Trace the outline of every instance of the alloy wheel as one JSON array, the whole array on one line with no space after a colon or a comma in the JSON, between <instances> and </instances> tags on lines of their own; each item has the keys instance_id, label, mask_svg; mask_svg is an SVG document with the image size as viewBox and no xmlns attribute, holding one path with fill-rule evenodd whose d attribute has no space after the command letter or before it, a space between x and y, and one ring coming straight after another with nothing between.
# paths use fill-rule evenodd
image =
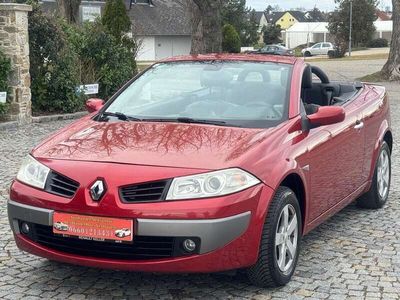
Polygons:
<instances>
[{"instance_id":1,"label":"alloy wheel","mask_svg":"<svg viewBox=\"0 0 400 300\"><path fill-rule=\"evenodd\" d=\"M378 191L379 195L382 199L386 199L389 190L390 174L390 164L389 155L386 151L382 151L380 154L378 161L377 172L377 179Z\"/></svg>"},{"instance_id":2,"label":"alloy wheel","mask_svg":"<svg viewBox=\"0 0 400 300\"><path fill-rule=\"evenodd\" d=\"M275 242L276 262L281 272L285 274L290 272L296 258L297 249L298 243L298 224L297 217L295 209L291 204L287 204L282 210L278 220L275 237Z\"/></svg>"}]
</instances>

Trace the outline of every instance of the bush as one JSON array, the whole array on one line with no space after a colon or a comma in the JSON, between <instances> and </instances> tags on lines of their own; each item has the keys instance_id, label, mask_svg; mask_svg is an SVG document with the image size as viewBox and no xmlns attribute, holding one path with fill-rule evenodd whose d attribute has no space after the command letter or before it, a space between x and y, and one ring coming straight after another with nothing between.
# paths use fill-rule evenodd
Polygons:
<instances>
[{"instance_id":1,"label":"bush","mask_svg":"<svg viewBox=\"0 0 400 300\"><path fill-rule=\"evenodd\" d=\"M388 47L389 45L388 40L381 38L376 38L378 39L373 39L373 40L369 42L368 47L373 48L381 48Z\"/></svg>"},{"instance_id":2,"label":"bush","mask_svg":"<svg viewBox=\"0 0 400 300\"><path fill-rule=\"evenodd\" d=\"M30 70L32 81L31 85L32 95L32 105L34 112L61 112L68 113L77 111L83 109L84 100L84 96L76 92L76 88L79 83L79 75L77 67L78 58L69 45L65 35L56 19L44 15L39 9L35 8L29 17L30 55L30 59L31 65Z\"/></svg>"},{"instance_id":3,"label":"bush","mask_svg":"<svg viewBox=\"0 0 400 300\"><path fill-rule=\"evenodd\" d=\"M7 92L8 90L8 77L9 73L11 70L11 62L9 58L7 58L0 50L0 92ZM8 109L8 105L6 104L0 103L0 117L3 117L6 113Z\"/></svg>"},{"instance_id":4,"label":"bush","mask_svg":"<svg viewBox=\"0 0 400 300\"><path fill-rule=\"evenodd\" d=\"M265 44L278 44L282 42L281 37L282 34L281 31L282 30L280 25L270 24L268 25L263 27L262 31L263 35L263 40Z\"/></svg>"},{"instance_id":5,"label":"bush","mask_svg":"<svg viewBox=\"0 0 400 300\"><path fill-rule=\"evenodd\" d=\"M78 66L80 75L80 81L82 84L99 83L99 92L98 96L106 100L120 88L125 83L137 73L135 58L135 46L134 41L124 36L121 41L106 31L103 25L99 22L94 23L88 23L81 27L64 24L64 30L68 36L68 40L79 58Z\"/></svg>"},{"instance_id":6,"label":"bush","mask_svg":"<svg viewBox=\"0 0 400 300\"><path fill-rule=\"evenodd\" d=\"M129 31L131 23L129 17L126 12L126 8L123 0L107 0L105 6L104 10L104 14L102 18L102 22L107 31L113 35L117 40L120 40L124 33Z\"/></svg>"},{"instance_id":7,"label":"bush","mask_svg":"<svg viewBox=\"0 0 400 300\"><path fill-rule=\"evenodd\" d=\"M241 47L240 37L239 35L233 26L229 24L225 24L227 25L224 25L222 31L223 37L222 48L224 52L235 53L240 53Z\"/></svg>"}]
</instances>

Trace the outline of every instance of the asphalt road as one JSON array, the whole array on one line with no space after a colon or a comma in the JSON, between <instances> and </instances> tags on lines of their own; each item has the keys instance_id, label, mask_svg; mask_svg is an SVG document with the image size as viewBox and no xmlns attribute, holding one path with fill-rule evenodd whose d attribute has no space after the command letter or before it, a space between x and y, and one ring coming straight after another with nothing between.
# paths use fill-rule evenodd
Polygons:
<instances>
[{"instance_id":1,"label":"asphalt road","mask_svg":"<svg viewBox=\"0 0 400 300\"><path fill-rule=\"evenodd\" d=\"M6 189L11 179L15 176L22 159L34 145L53 131L66 125L70 121L49 122L0 131L0 299L179 299L329 299L400 299L400 172L398 143L395 144L393 156L393 180L388 206L376 211L359 209L354 206L348 207L305 237L301 243L302 250L297 269L292 281L285 287L277 289L263 289L251 286L242 275L231 273L225 274L169 275L133 273L94 269L51 262L22 252L17 249L11 235L6 214ZM328 62L314 63L326 69L333 79L356 78L367 73L373 73L382 66L383 61ZM400 85L387 83L387 87L391 98L393 126L395 139L400 133Z\"/></svg>"}]
</instances>

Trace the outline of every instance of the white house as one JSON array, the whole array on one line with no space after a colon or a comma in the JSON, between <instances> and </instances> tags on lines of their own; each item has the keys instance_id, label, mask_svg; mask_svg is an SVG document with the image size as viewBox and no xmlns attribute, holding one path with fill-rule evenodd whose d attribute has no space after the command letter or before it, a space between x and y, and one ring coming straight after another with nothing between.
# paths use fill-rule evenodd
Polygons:
<instances>
[{"instance_id":1,"label":"white house","mask_svg":"<svg viewBox=\"0 0 400 300\"><path fill-rule=\"evenodd\" d=\"M139 46L137 61L155 61L172 56L189 54L191 47L191 24L189 12L185 1L175 0L124 0L128 14L132 23L132 35L138 40ZM105 0L82 0L80 8L80 22L93 21L104 13ZM55 0L41 0L42 7L47 13L54 14L57 8Z\"/></svg>"},{"instance_id":2,"label":"white house","mask_svg":"<svg viewBox=\"0 0 400 300\"><path fill-rule=\"evenodd\" d=\"M327 41L333 42L333 39L328 30L328 22L300 22L293 25L293 26L286 30L285 36L286 44L287 48L294 48L300 45L311 43L323 42ZM375 38L386 38L390 43L393 26L393 21L375 21L374 23L376 30Z\"/></svg>"},{"instance_id":3,"label":"white house","mask_svg":"<svg viewBox=\"0 0 400 300\"><path fill-rule=\"evenodd\" d=\"M191 25L190 16L186 6L179 1L171 0L137 0L132 2L131 8L128 13L132 22L132 30L133 36L139 41L139 47L137 61L154 61L177 55L186 55L190 53L191 45Z\"/></svg>"}]
</instances>

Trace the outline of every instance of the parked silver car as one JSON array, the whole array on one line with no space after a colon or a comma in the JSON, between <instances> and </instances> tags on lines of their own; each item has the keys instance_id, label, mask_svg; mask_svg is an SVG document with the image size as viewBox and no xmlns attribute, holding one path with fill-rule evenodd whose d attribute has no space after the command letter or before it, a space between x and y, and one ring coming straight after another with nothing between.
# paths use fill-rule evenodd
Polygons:
<instances>
[{"instance_id":1,"label":"parked silver car","mask_svg":"<svg viewBox=\"0 0 400 300\"><path fill-rule=\"evenodd\" d=\"M307 57L317 55L328 55L330 56L334 54L336 50L335 46L332 43L328 42L320 42L322 43L318 43L310 47L306 48L302 50L302 54Z\"/></svg>"}]
</instances>

